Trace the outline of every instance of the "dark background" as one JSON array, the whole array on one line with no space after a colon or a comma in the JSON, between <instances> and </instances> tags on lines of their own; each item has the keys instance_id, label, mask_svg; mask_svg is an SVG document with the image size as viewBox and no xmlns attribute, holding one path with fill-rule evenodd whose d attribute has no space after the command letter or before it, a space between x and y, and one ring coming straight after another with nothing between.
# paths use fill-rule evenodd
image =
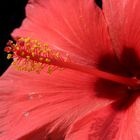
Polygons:
<instances>
[{"instance_id":1,"label":"dark background","mask_svg":"<svg viewBox=\"0 0 140 140\"><path fill-rule=\"evenodd\" d=\"M25 12L24 8L27 2L27 0L2 0L0 3L0 76L5 71L10 64L12 60L7 60L6 57L7 56L5 52L3 50L6 45L6 42L10 39L12 39L10 35L10 34L13 30L15 28L20 26L22 21L23 20L25 16Z\"/></svg>"},{"instance_id":2,"label":"dark background","mask_svg":"<svg viewBox=\"0 0 140 140\"><path fill-rule=\"evenodd\" d=\"M12 60L6 60L7 54L3 51L7 41L12 39L10 35L11 32L16 28L20 26L22 21L25 17L25 5L26 5L28 0L4 0L0 2L0 75L4 74L3 73L8 67L11 64ZM97 4L100 8L102 8L102 4L101 0L95 0Z\"/></svg>"}]
</instances>

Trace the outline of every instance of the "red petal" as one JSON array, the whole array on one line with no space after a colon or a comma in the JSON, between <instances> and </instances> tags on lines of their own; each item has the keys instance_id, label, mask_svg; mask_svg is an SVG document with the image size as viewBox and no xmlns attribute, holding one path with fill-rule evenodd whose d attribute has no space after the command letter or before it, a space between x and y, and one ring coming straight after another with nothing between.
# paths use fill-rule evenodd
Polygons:
<instances>
[{"instance_id":1,"label":"red petal","mask_svg":"<svg viewBox=\"0 0 140 140\"><path fill-rule=\"evenodd\" d=\"M29 2L26 8L27 17L20 28L14 31L13 35L14 37L19 36L29 37L40 40L49 44L53 48L63 51L67 53L78 61L84 58L84 63L92 63L92 64L96 63L96 59L102 55L108 53L112 53L112 49L109 42L109 38L104 18L100 9L96 5L93 0L58 0L33 0Z\"/></svg>"},{"instance_id":2,"label":"red petal","mask_svg":"<svg viewBox=\"0 0 140 140\"><path fill-rule=\"evenodd\" d=\"M95 97L95 93L93 87L95 80L94 78L82 73L69 70L55 71L50 77L47 73L43 71L39 74L33 73L20 72L16 71L12 68L10 68L1 79L0 84L1 107L2 114L4 114L4 116L1 120L0 124L0 128L3 133L1 133L0 138L2 140L12 140L23 137L23 140L25 140L24 136L28 136L29 133L30 140L34 139L34 137L38 135L42 137L39 140L49 134L57 130L58 133L64 133L60 136L64 136L67 129L75 119L85 114L91 110L95 110L108 103L112 101L107 99L102 99Z\"/></svg>"},{"instance_id":3,"label":"red petal","mask_svg":"<svg viewBox=\"0 0 140 140\"><path fill-rule=\"evenodd\" d=\"M73 124L66 137L66 140L102 140L100 139L109 140L130 140L134 139L135 140L139 140L140 138L139 128L140 116L139 118L140 112L139 106L140 102L140 98L136 99L134 96L133 101L131 99L129 100L127 106L125 101L122 105L122 102L117 102L105 107L102 109L90 113ZM123 106L120 107L118 106L121 105Z\"/></svg>"},{"instance_id":4,"label":"red petal","mask_svg":"<svg viewBox=\"0 0 140 140\"><path fill-rule=\"evenodd\" d=\"M140 5L140 1L138 0L103 0L103 8L106 20L109 27L110 34L113 42L114 48L118 54L119 56L122 51L122 49L129 48L133 48L139 55L140 56L140 35L140 14L139 9Z\"/></svg>"},{"instance_id":5,"label":"red petal","mask_svg":"<svg viewBox=\"0 0 140 140\"><path fill-rule=\"evenodd\" d=\"M110 33L115 51L125 69L128 69L128 71L137 77L139 77L140 78L140 35L140 11L139 13L140 1L138 0L104 0L103 6L105 17L108 24Z\"/></svg>"}]
</instances>

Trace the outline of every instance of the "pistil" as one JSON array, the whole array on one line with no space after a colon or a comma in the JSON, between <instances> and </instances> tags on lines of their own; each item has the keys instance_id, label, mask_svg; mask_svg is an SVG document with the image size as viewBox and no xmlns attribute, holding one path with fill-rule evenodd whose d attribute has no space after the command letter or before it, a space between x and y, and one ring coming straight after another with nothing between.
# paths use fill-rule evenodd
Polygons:
<instances>
[{"instance_id":1,"label":"pistil","mask_svg":"<svg viewBox=\"0 0 140 140\"><path fill-rule=\"evenodd\" d=\"M131 87L135 89L137 89L140 85L140 80L139 80L135 78L130 78L114 74L99 70L99 69L94 68L90 66L88 66L77 64L65 62L64 64L59 62L59 65L63 67L71 69L80 71L91 75L95 76L99 78L101 78L115 82L125 85L129 87Z\"/></svg>"},{"instance_id":2,"label":"pistil","mask_svg":"<svg viewBox=\"0 0 140 140\"><path fill-rule=\"evenodd\" d=\"M67 60L67 57L62 57L58 51L54 51L49 48L47 44L42 43L36 40L32 40L29 38L18 38L16 44L15 44L11 41L9 41L7 45L8 45L5 49L6 52L10 54L8 54L8 59L10 58L14 58L14 63L19 70L32 71L40 72L46 65L48 67L48 71L49 75L53 71L59 68L66 68L82 72L92 75L96 77L101 78L108 80L125 85L129 87L135 88L139 87L140 83L140 80L139 80L135 78L130 78L114 74L99 70L94 67L87 65L83 65L76 63L73 62L69 60Z\"/></svg>"}]
</instances>

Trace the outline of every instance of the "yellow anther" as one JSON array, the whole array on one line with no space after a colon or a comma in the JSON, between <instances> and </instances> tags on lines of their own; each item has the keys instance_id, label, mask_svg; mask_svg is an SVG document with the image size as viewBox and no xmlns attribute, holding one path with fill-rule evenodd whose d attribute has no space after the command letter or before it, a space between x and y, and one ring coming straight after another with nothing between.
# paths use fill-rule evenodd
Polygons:
<instances>
[{"instance_id":1,"label":"yellow anther","mask_svg":"<svg viewBox=\"0 0 140 140\"><path fill-rule=\"evenodd\" d=\"M18 40L21 41L26 39L22 37Z\"/></svg>"},{"instance_id":2,"label":"yellow anther","mask_svg":"<svg viewBox=\"0 0 140 140\"><path fill-rule=\"evenodd\" d=\"M26 54L23 52L21 52L21 56L24 56Z\"/></svg>"},{"instance_id":3,"label":"yellow anther","mask_svg":"<svg viewBox=\"0 0 140 140\"><path fill-rule=\"evenodd\" d=\"M48 47L48 45L46 42L45 44L37 40L33 40L28 37L29 38L17 38L17 43L13 43L9 42L8 47L10 48L5 48L6 52L13 52L12 54L8 54L7 57L7 59L14 58L14 60L13 64L17 69L27 71L33 71L40 72L43 68L47 66L48 70L47 69L48 74L50 74L58 68L57 63L56 65L54 64L58 62L56 61L65 61L61 56L59 52L54 51ZM58 63L59 65L59 62Z\"/></svg>"},{"instance_id":4,"label":"yellow anther","mask_svg":"<svg viewBox=\"0 0 140 140\"><path fill-rule=\"evenodd\" d=\"M7 57L7 59L11 59L12 58L12 54L8 54Z\"/></svg>"},{"instance_id":5,"label":"yellow anther","mask_svg":"<svg viewBox=\"0 0 140 140\"><path fill-rule=\"evenodd\" d=\"M34 45L33 48L41 48L37 45Z\"/></svg>"},{"instance_id":6,"label":"yellow anther","mask_svg":"<svg viewBox=\"0 0 140 140\"><path fill-rule=\"evenodd\" d=\"M42 44L40 42L36 42L38 43L36 44L40 46Z\"/></svg>"},{"instance_id":7,"label":"yellow anther","mask_svg":"<svg viewBox=\"0 0 140 140\"><path fill-rule=\"evenodd\" d=\"M29 42L30 40L29 36L28 38L25 38L23 39L25 43Z\"/></svg>"},{"instance_id":8,"label":"yellow anther","mask_svg":"<svg viewBox=\"0 0 140 140\"><path fill-rule=\"evenodd\" d=\"M47 53L51 53L53 51L49 48L47 48L46 51Z\"/></svg>"},{"instance_id":9,"label":"yellow anther","mask_svg":"<svg viewBox=\"0 0 140 140\"><path fill-rule=\"evenodd\" d=\"M34 43L38 43L38 40L34 40Z\"/></svg>"},{"instance_id":10,"label":"yellow anther","mask_svg":"<svg viewBox=\"0 0 140 140\"><path fill-rule=\"evenodd\" d=\"M26 43L26 46L29 47L30 45L30 43Z\"/></svg>"},{"instance_id":11,"label":"yellow anther","mask_svg":"<svg viewBox=\"0 0 140 140\"><path fill-rule=\"evenodd\" d=\"M32 54L33 58L35 55L35 53L33 51Z\"/></svg>"},{"instance_id":12,"label":"yellow anther","mask_svg":"<svg viewBox=\"0 0 140 140\"><path fill-rule=\"evenodd\" d=\"M43 53L45 53L43 54L47 53L44 49L42 52Z\"/></svg>"},{"instance_id":13,"label":"yellow anther","mask_svg":"<svg viewBox=\"0 0 140 140\"><path fill-rule=\"evenodd\" d=\"M44 60L48 63L52 60L49 59L47 58Z\"/></svg>"},{"instance_id":14,"label":"yellow anther","mask_svg":"<svg viewBox=\"0 0 140 140\"><path fill-rule=\"evenodd\" d=\"M49 65L47 72L49 74L51 74L53 71L51 67Z\"/></svg>"},{"instance_id":15,"label":"yellow anther","mask_svg":"<svg viewBox=\"0 0 140 140\"><path fill-rule=\"evenodd\" d=\"M19 50L19 47L16 47L16 50Z\"/></svg>"},{"instance_id":16,"label":"yellow anther","mask_svg":"<svg viewBox=\"0 0 140 140\"><path fill-rule=\"evenodd\" d=\"M44 59L42 57L38 59L41 61Z\"/></svg>"},{"instance_id":17,"label":"yellow anther","mask_svg":"<svg viewBox=\"0 0 140 140\"><path fill-rule=\"evenodd\" d=\"M26 56L26 57L29 61L30 57L30 56Z\"/></svg>"},{"instance_id":18,"label":"yellow anther","mask_svg":"<svg viewBox=\"0 0 140 140\"><path fill-rule=\"evenodd\" d=\"M48 44L43 45L46 47L48 47Z\"/></svg>"},{"instance_id":19,"label":"yellow anther","mask_svg":"<svg viewBox=\"0 0 140 140\"><path fill-rule=\"evenodd\" d=\"M35 43L37 41L35 40L31 40L32 43Z\"/></svg>"}]
</instances>

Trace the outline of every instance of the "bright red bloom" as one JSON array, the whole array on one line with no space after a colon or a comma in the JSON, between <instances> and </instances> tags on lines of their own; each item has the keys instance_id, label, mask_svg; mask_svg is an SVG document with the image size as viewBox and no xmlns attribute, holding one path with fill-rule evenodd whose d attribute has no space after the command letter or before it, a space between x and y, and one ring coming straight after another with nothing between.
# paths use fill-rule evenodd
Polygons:
<instances>
[{"instance_id":1,"label":"bright red bloom","mask_svg":"<svg viewBox=\"0 0 140 140\"><path fill-rule=\"evenodd\" d=\"M57 51L50 56L44 54L43 56L47 60L47 64L52 63L57 66L63 66L64 70L60 71L58 70L49 76L46 72L46 66L38 75L34 72L29 72L17 71L11 66L7 72L1 77L0 84L0 140L7 140L59 140L63 139L68 140L118 140L140 140L140 134L139 130L140 116L139 80L140 76L140 53L139 49L140 44L139 33L140 16L139 12L140 0L104 0L103 7L103 11L98 8L93 0L30 0L26 8L27 12L27 17L20 28L14 31L13 37L29 37L48 44L51 49ZM23 40L17 41L17 47L14 51L25 60L24 56L26 53L26 62L30 59L40 62L45 63L39 52L45 49L42 44L36 52L32 51L33 47L27 40ZM62 60L54 59L56 52L62 52ZM63 61L63 54L68 54L71 61ZM9 51L15 47L10 47L5 49ZM36 70L34 63L33 70Z\"/></svg>"}]
</instances>

